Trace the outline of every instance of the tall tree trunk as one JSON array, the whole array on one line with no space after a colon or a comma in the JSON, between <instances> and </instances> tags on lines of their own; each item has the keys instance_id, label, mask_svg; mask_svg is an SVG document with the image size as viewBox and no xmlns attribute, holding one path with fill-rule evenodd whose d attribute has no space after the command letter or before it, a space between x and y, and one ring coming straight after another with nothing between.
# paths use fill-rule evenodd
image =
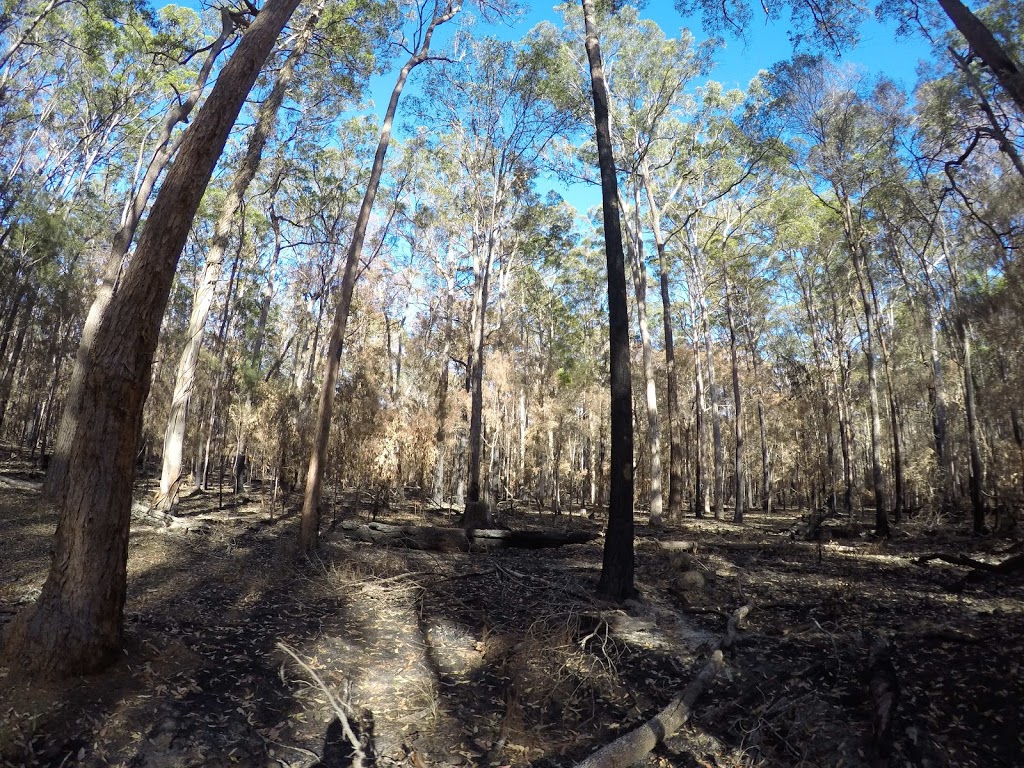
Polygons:
<instances>
[{"instance_id":1,"label":"tall tree trunk","mask_svg":"<svg viewBox=\"0 0 1024 768\"><path fill-rule=\"evenodd\" d=\"M163 443L163 461L159 492L162 503L169 502L168 494L180 475L188 406L195 384L196 373L206 324L213 302L236 215L242 206L244 196L259 169L266 144L274 132L278 113L299 61L304 55L324 5L322 0L309 16L288 57L278 73L272 90L258 110L257 119L218 216L201 278L194 299L184 346L178 360L169 415Z\"/></svg>"},{"instance_id":2,"label":"tall tree trunk","mask_svg":"<svg viewBox=\"0 0 1024 768\"><path fill-rule=\"evenodd\" d=\"M78 364L85 368L76 409L81 422L69 458L67 491L63 498L51 566L38 600L14 619L6 649L7 658L32 673L47 676L91 673L104 667L120 656L126 583L127 546L135 463L144 403L149 390L152 361L176 266L200 201L235 120L277 38L300 0L268 0L245 34L192 125L156 199L122 284L104 312L89 356Z\"/></svg>"},{"instance_id":3,"label":"tall tree trunk","mask_svg":"<svg viewBox=\"0 0 1024 768\"><path fill-rule=\"evenodd\" d=\"M445 299L442 309L445 313L445 322L442 347L440 355L441 365L437 394L438 400L435 415L437 423L435 441L437 456L434 469L431 497L434 504L440 508L444 499L444 471L446 451L448 410L449 378L449 363L452 329L452 322L450 308L454 299L454 274L446 275L446 286Z\"/></svg>"},{"instance_id":4,"label":"tall tree trunk","mask_svg":"<svg viewBox=\"0 0 1024 768\"><path fill-rule=\"evenodd\" d=\"M943 370L938 341L938 323L930 306L929 307L927 317L929 336L929 355L931 372L930 401L932 412L932 427L937 469L937 484L939 489L941 509L948 509L953 501L952 475L947 445L947 419L943 380Z\"/></svg>"},{"instance_id":5,"label":"tall tree trunk","mask_svg":"<svg viewBox=\"0 0 1024 768\"><path fill-rule=\"evenodd\" d=\"M730 346L734 408L735 459L734 464L735 496L734 523L742 524L746 508L744 489L745 478L743 449L744 445L744 430L742 408L742 390L740 385L737 340L729 279L725 278L725 304L727 323L730 336Z\"/></svg>"},{"instance_id":6,"label":"tall tree trunk","mask_svg":"<svg viewBox=\"0 0 1024 768\"><path fill-rule=\"evenodd\" d=\"M472 300L469 347L467 354L467 388L470 394L470 404L467 463L467 487L465 499L464 528L469 529L494 527L488 503L481 502L481 469L483 438L483 388L485 329L490 283L490 275L498 245L498 236L494 225L496 199L492 199L488 218L489 226L486 234L483 238L474 237L473 271L474 283ZM480 243L483 239L483 253L480 253Z\"/></svg>"},{"instance_id":7,"label":"tall tree trunk","mask_svg":"<svg viewBox=\"0 0 1024 768\"><path fill-rule=\"evenodd\" d=\"M384 161L390 143L392 126L402 91L412 70L429 58L429 48L435 28L453 19L461 7L450 0L444 12L432 18L425 32L419 50L409 58L400 71L386 110L367 186L355 224L351 243L347 253L342 281L336 305L328 351L327 368L321 387L312 449L307 472L299 535L299 547L301 552L309 552L318 546L321 495L336 383L358 267L373 205L384 169Z\"/></svg>"},{"instance_id":8,"label":"tall tree trunk","mask_svg":"<svg viewBox=\"0 0 1024 768\"><path fill-rule=\"evenodd\" d=\"M984 466L982 461L972 358L970 326L962 320L958 328L963 351L963 367L965 403L964 407L966 420L970 467L969 489L972 509L973 532L980 535L986 532L983 492Z\"/></svg>"},{"instance_id":9,"label":"tall tree trunk","mask_svg":"<svg viewBox=\"0 0 1024 768\"><path fill-rule=\"evenodd\" d=\"M210 47L196 80L185 99L172 104L165 115L146 172L138 189L125 203L119 227L115 233L96 294L85 321L53 453L43 490L44 497L58 503L66 492L69 453L78 439L77 428L82 421L76 407L81 400L82 377L87 368L86 362L91 355L100 323L118 287L124 268L124 262L158 179L183 144L188 132L184 131L172 140L173 129L180 123L186 123L203 92L217 58L236 28L226 9L221 10L222 29L219 36Z\"/></svg>"},{"instance_id":10,"label":"tall tree trunk","mask_svg":"<svg viewBox=\"0 0 1024 768\"><path fill-rule=\"evenodd\" d=\"M702 518L710 515L710 502L706 479L707 475L703 447L707 442L706 437L707 427L704 415L704 388L703 369L701 361L699 331L700 325L692 288L687 292L693 337L692 342L692 350L694 366L694 413L695 417L694 444L694 487L693 510L695 517Z\"/></svg>"},{"instance_id":11,"label":"tall tree trunk","mask_svg":"<svg viewBox=\"0 0 1024 768\"><path fill-rule=\"evenodd\" d=\"M678 376L676 368L672 304L670 293L670 270L667 255L665 236L661 224L661 211L655 201L646 158L641 165L640 178L647 196L656 248L658 254L660 295L662 304L664 342L666 363L668 428L670 449L668 517L674 520L682 517L683 475L683 452L681 440L681 415L680 410Z\"/></svg>"},{"instance_id":12,"label":"tall tree trunk","mask_svg":"<svg viewBox=\"0 0 1024 768\"><path fill-rule=\"evenodd\" d=\"M905 510L906 494L903 460L903 448L901 434L900 413L896 396L888 344L882 328L879 324L877 328L879 348L886 377L888 402L890 415L893 451L894 493L893 513L894 521L898 524ZM869 265L865 264L866 276L876 317L881 313L874 280Z\"/></svg>"},{"instance_id":13,"label":"tall tree trunk","mask_svg":"<svg viewBox=\"0 0 1024 768\"><path fill-rule=\"evenodd\" d=\"M707 303L706 286L703 275L699 273L700 268L694 255L692 265L698 289L697 306L699 312L700 332L702 336L707 367L707 388L709 393L713 448L713 492L712 499L715 520L722 517L724 505L724 476L725 470L724 449L716 374L713 343L711 332L710 314Z\"/></svg>"},{"instance_id":14,"label":"tall tree trunk","mask_svg":"<svg viewBox=\"0 0 1024 768\"><path fill-rule=\"evenodd\" d=\"M607 264L610 360L611 461L608 522L598 592L621 601L635 594L634 578L633 459L632 403L627 286L616 173L610 127L607 83L602 61L593 0L581 0L585 26L585 44L591 76L596 141L601 175L604 232Z\"/></svg>"},{"instance_id":15,"label":"tall tree trunk","mask_svg":"<svg viewBox=\"0 0 1024 768\"><path fill-rule=\"evenodd\" d=\"M657 395L652 344L647 312L647 269L644 261L639 198L634 203L633 228L626 222L627 245L637 305L637 321L641 338L642 358L645 386L645 399L647 422L647 444L650 466L649 501L649 521L651 525L661 525L663 521L663 505L660 419L657 404ZM621 209L627 210L620 199ZM636 189L635 193L638 198L640 190Z\"/></svg>"},{"instance_id":16,"label":"tall tree trunk","mask_svg":"<svg viewBox=\"0 0 1024 768\"><path fill-rule=\"evenodd\" d=\"M864 350L868 381L870 412L870 450L872 471L871 475L875 506L875 534L886 537L891 535L889 524L884 485L884 478L881 457L881 422L878 395L877 366L874 350L874 346L877 335L874 308L867 277L865 273L867 257L862 251L860 244L851 244L851 255L857 279L865 319Z\"/></svg>"}]
</instances>

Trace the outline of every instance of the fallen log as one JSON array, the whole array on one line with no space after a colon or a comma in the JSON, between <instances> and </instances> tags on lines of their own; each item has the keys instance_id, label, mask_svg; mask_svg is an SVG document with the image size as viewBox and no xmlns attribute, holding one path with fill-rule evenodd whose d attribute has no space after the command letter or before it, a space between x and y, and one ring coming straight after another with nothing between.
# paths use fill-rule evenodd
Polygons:
<instances>
[{"instance_id":1,"label":"fallen log","mask_svg":"<svg viewBox=\"0 0 1024 768\"><path fill-rule=\"evenodd\" d=\"M716 650L695 679L659 713L641 726L610 743L576 765L575 768L623 768L638 763L662 741L673 734L689 720L694 702L724 666L724 658L721 650Z\"/></svg>"},{"instance_id":2,"label":"fallen log","mask_svg":"<svg viewBox=\"0 0 1024 768\"><path fill-rule=\"evenodd\" d=\"M603 747L586 759L576 764L573 768L623 768L639 763L659 744L672 735L688 721L696 700L724 666L723 650L730 648L738 637L738 631L754 606L753 601L749 601L730 616L725 634L715 643L713 652L697 677L659 713L642 725Z\"/></svg>"},{"instance_id":3,"label":"fallen log","mask_svg":"<svg viewBox=\"0 0 1024 768\"><path fill-rule=\"evenodd\" d=\"M0 486L6 487L21 491L30 492L37 492L41 490L42 486L42 481L25 480L20 478L9 476L0 476Z\"/></svg>"},{"instance_id":4,"label":"fallen log","mask_svg":"<svg viewBox=\"0 0 1024 768\"><path fill-rule=\"evenodd\" d=\"M495 529L477 529L469 531L459 528L449 528L429 526L398 526L375 522L365 523L353 521L342 521L336 528L336 534L349 539L421 550L449 552L488 549L515 548L530 549L551 548L588 542L598 538L598 533L588 532L518 531Z\"/></svg>"},{"instance_id":5,"label":"fallen log","mask_svg":"<svg viewBox=\"0 0 1024 768\"><path fill-rule=\"evenodd\" d=\"M1024 569L1024 554L1015 555L997 563L989 563L973 559L964 555L958 555L943 553L934 553L922 556L914 560L915 564L922 565L935 560L972 569L976 571L982 571L997 574L1005 574Z\"/></svg>"}]
</instances>

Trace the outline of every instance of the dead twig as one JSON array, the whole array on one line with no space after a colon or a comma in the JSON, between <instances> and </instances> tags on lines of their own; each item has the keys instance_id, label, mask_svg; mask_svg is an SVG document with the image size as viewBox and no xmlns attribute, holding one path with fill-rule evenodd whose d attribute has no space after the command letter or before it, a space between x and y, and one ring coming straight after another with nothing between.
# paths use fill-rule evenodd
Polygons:
<instances>
[{"instance_id":1,"label":"dead twig","mask_svg":"<svg viewBox=\"0 0 1024 768\"><path fill-rule=\"evenodd\" d=\"M338 719L344 735L352 747L354 756L351 765L361 767L365 765L366 757L362 744L352 729L347 715L343 706L319 675L288 646L282 642L278 642L277 647L289 655L315 682L321 691L327 698L332 710Z\"/></svg>"}]
</instances>

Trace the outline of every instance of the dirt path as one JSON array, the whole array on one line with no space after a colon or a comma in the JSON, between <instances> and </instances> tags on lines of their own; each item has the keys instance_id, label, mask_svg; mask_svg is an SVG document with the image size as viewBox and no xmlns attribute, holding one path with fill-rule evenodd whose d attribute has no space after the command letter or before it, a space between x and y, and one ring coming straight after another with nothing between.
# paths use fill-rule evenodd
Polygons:
<instances>
[{"instance_id":1,"label":"dirt path","mask_svg":"<svg viewBox=\"0 0 1024 768\"><path fill-rule=\"evenodd\" d=\"M622 607L592 599L600 562L600 543L555 550L441 555L331 540L317 560L295 564L291 556L294 517L271 518L259 500L240 501L218 514L215 497L196 495L183 504L181 514L211 517L189 530L136 525L132 534L126 658L106 674L51 687L28 686L0 667L0 754L6 765L99 766L348 766L352 752L322 685L277 645L283 642L316 674L375 752L378 766L567 766L648 717L683 687L701 665L730 612L751 599L755 606L741 640L727 656L728 672L702 697L691 725L650 757L653 766L865 766L871 758L873 709L865 677L870 647L881 638L888 643L899 691L892 765L1007 766L1024 765L1024 674L1024 586L1019 575L965 580L966 569L942 564L914 565L909 556L939 550L990 556L1009 542L919 535L881 545L859 538L821 545L793 542L784 533L792 518L752 519L743 527L694 521L657 537L699 542L691 553L665 551L644 530L638 544L638 571L643 600ZM0 487L0 625L35 595L42 580L54 519L38 507L32 489ZM596 526L588 520L524 516L509 521L517 527ZM410 509L390 512L387 522L440 522Z\"/></svg>"}]
</instances>

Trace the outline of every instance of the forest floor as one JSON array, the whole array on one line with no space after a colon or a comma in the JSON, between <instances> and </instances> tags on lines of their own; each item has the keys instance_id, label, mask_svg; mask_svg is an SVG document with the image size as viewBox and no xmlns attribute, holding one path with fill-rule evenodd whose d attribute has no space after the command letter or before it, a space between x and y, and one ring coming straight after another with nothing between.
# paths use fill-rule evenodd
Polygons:
<instances>
[{"instance_id":1,"label":"forest floor","mask_svg":"<svg viewBox=\"0 0 1024 768\"><path fill-rule=\"evenodd\" d=\"M890 766L1024 766L1024 576L981 574L940 562L914 564L914 557L940 551L1002 561L1014 541L972 537L943 521L912 520L884 543L857 536L817 544L791 539L796 512L749 516L746 525L691 519L659 530L637 527L637 600L618 607L592 597L601 564L601 541L555 549L465 554L413 551L327 537L316 560L294 560L295 510L272 512L256 491L239 498L198 493L181 501L176 514L196 518L195 527L167 529L135 522L131 540L125 658L103 674L54 685L27 684L15 670L0 667L0 764L24 766L328 766L350 765L351 753L335 710L346 711L353 730L373 746L377 766L568 766L651 717L696 675L737 607L753 605L739 639L726 653L726 668L698 700L691 722L649 756L651 766L869 766L875 708L868 690L869 649L883 637L891 650L890 682L899 687ZM0 628L37 595L45 575L55 520L31 488L41 478L10 462L0 471ZM602 522L517 509L502 516L503 524L519 529L599 530ZM414 502L380 510L379 521L443 525L455 522ZM338 499L338 514L353 518L367 513L352 496ZM694 541L690 552L664 549L658 541Z\"/></svg>"}]
</instances>

